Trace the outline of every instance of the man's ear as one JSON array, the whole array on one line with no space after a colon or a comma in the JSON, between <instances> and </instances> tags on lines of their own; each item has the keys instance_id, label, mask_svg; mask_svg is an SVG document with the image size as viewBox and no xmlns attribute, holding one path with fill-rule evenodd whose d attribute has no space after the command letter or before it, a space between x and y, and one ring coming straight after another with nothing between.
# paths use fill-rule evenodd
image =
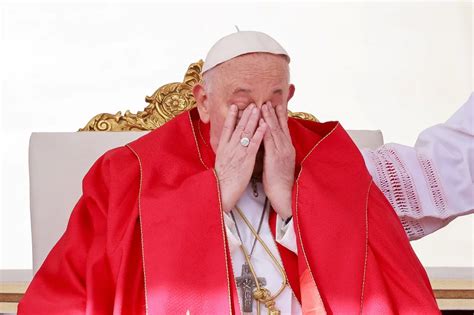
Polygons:
<instances>
[{"instance_id":1,"label":"man's ear","mask_svg":"<svg viewBox=\"0 0 474 315\"><path fill-rule=\"evenodd\" d=\"M289 91L287 101L288 103L293 96L295 92L295 86L294 84L290 84L289 87Z\"/></svg>"},{"instance_id":2,"label":"man's ear","mask_svg":"<svg viewBox=\"0 0 474 315\"><path fill-rule=\"evenodd\" d=\"M196 105L199 113L200 118L203 123L208 123L209 121L209 107L208 100L205 88L204 87L201 83L198 83L193 86L192 91L193 94L196 101Z\"/></svg>"}]
</instances>

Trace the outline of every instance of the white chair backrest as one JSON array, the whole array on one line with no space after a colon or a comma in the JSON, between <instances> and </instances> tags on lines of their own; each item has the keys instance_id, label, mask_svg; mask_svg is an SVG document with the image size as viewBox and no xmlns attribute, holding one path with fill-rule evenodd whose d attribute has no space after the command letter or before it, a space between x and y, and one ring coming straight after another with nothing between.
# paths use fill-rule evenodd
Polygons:
<instances>
[{"instance_id":1,"label":"white chair backrest","mask_svg":"<svg viewBox=\"0 0 474 315\"><path fill-rule=\"evenodd\" d=\"M121 146L142 136L148 132L68 132L66 133L33 133L30 138L29 153L30 197L32 236L33 262L33 275L38 270L49 252L65 231L70 214L74 206L82 194L82 179L92 165L104 152L115 147ZM361 148L376 148L384 143L381 131L366 131L356 130L349 132L355 143Z\"/></svg>"}]
</instances>

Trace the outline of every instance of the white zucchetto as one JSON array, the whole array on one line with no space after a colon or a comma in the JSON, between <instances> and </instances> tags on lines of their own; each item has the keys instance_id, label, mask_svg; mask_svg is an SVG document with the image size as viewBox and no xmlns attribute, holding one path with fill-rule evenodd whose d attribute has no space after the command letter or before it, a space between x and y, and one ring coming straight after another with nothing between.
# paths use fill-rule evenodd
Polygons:
<instances>
[{"instance_id":1,"label":"white zucchetto","mask_svg":"<svg viewBox=\"0 0 474 315\"><path fill-rule=\"evenodd\" d=\"M287 56L286 57L289 63L290 58L285 49L274 39L265 33L254 31L238 31L222 38L215 43L209 51L206 57L202 70L202 74L220 64L238 56L250 53L258 53L256 52L268 53Z\"/></svg>"}]
</instances>

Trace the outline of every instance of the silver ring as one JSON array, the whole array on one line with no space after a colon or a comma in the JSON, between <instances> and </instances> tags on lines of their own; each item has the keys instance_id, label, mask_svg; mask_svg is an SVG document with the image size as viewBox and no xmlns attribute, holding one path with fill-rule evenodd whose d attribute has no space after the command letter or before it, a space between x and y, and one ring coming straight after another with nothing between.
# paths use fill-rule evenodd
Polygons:
<instances>
[{"instance_id":1,"label":"silver ring","mask_svg":"<svg viewBox=\"0 0 474 315\"><path fill-rule=\"evenodd\" d=\"M242 146L247 147L249 145L250 141L250 139L246 137L242 137L244 138L241 138L240 143Z\"/></svg>"}]
</instances>

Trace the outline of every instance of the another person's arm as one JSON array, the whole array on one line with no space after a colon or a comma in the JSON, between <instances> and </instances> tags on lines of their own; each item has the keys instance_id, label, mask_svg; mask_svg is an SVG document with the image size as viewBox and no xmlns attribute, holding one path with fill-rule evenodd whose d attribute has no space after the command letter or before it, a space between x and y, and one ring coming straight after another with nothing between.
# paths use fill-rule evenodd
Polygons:
<instances>
[{"instance_id":1,"label":"another person's arm","mask_svg":"<svg viewBox=\"0 0 474 315\"><path fill-rule=\"evenodd\" d=\"M368 169L377 185L385 195L397 213L408 236L412 240L418 239L443 227L457 217L474 212L474 93L467 101L446 123L436 125L423 131L419 136L414 147L390 143L382 146L376 150L363 149L362 152Z\"/></svg>"}]
</instances>

